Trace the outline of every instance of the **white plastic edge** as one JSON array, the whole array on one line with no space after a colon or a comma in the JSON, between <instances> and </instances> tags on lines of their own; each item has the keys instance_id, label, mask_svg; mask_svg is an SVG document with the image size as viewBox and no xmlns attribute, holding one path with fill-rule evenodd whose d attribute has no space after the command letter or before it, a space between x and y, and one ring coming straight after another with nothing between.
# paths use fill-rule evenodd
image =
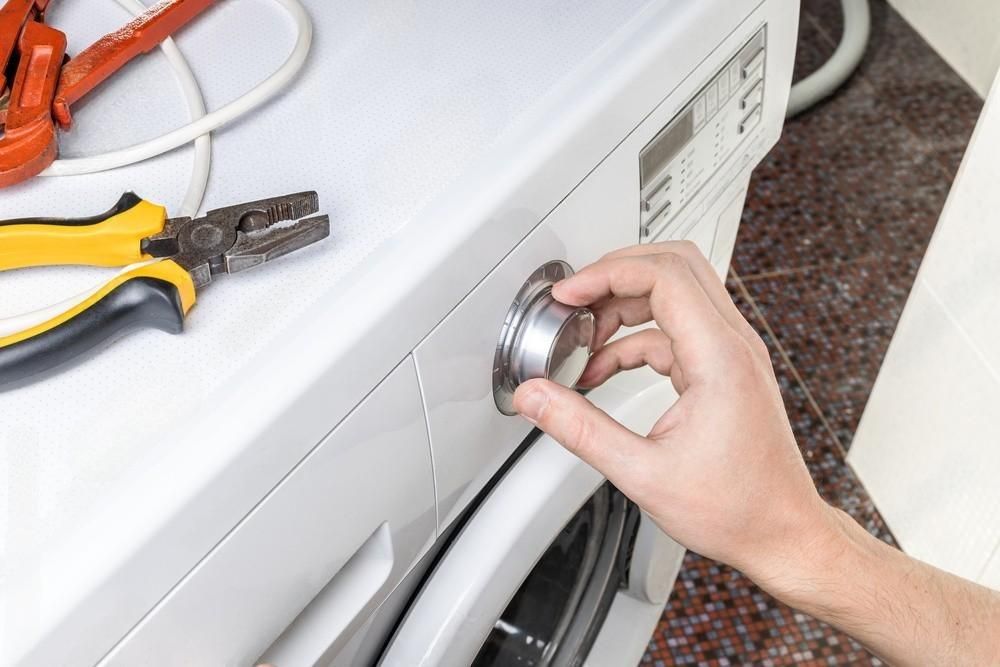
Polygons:
<instances>
[{"instance_id":1,"label":"white plastic edge","mask_svg":"<svg viewBox=\"0 0 1000 667\"><path fill-rule=\"evenodd\" d=\"M384 667L403 667L471 664L503 609L551 541L604 480L599 473L546 436L541 436L521 457L486 498L439 563L433 575L414 602L380 662ZM647 368L619 375L587 396L596 404L635 432L646 433L677 397L669 381Z\"/></svg>"}]
</instances>

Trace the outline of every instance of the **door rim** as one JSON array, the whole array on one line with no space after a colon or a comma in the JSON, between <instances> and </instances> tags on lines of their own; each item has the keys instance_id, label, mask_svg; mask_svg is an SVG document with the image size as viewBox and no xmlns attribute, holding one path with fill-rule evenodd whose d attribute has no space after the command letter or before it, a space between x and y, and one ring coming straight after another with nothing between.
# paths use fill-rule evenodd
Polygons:
<instances>
[{"instance_id":1,"label":"door rim","mask_svg":"<svg viewBox=\"0 0 1000 667\"><path fill-rule=\"evenodd\" d=\"M413 667L423 665L452 665L466 667L474 660L495 622L555 536L605 480L601 475L543 433L504 474L461 528L414 599L389 642L380 664L392 667ZM620 375L587 395L599 407L635 432L646 432L677 397L668 381L647 368Z\"/></svg>"}]
</instances>

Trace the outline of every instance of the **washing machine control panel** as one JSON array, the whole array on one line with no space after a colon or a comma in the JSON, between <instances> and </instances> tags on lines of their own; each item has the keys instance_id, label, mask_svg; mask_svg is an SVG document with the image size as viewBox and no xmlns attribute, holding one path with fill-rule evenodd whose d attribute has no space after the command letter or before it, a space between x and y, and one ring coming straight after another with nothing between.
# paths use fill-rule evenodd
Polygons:
<instances>
[{"instance_id":1,"label":"washing machine control panel","mask_svg":"<svg viewBox=\"0 0 1000 667\"><path fill-rule=\"evenodd\" d=\"M552 285L574 273L569 265L561 261L552 261L541 266L525 281L508 311L498 339L493 366L493 390L497 408L505 414L514 415L512 404L514 390L522 383L532 378L546 378L568 387L574 386L582 374L589 359L595 328L595 317L588 309L566 305L555 300L551 293Z\"/></svg>"},{"instance_id":2,"label":"washing machine control panel","mask_svg":"<svg viewBox=\"0 0 1000 667\"><path fill-rule=\"evenodd\" d=\"M640 237L645 240L658 236L677 219L689 202L695 199L725 162L750 135L761 119L764 100L766 45L766 28L762 27L711 79L640 152Z\"/></svg>"}]
</instances>

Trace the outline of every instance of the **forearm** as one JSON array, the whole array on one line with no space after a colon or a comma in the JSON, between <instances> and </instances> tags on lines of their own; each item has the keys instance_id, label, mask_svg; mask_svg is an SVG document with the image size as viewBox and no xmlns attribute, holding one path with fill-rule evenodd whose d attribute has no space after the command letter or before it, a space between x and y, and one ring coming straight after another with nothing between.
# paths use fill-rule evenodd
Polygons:
<instances>
[{"instance_id":1,"label":"forearm","mask_svg":"<svg viewBox=\"0 0 1000 667\"><path fill-rule=\"evenodd\" d=\"M944 572L910 557L873 537L844 513L834 510L829 517L829 524L805 551L785 560L782 571L762 573L759 583L782 601L840 629L892 664L909 665L1000 664L1000 593Z\"/></svg>"}]
</instances>

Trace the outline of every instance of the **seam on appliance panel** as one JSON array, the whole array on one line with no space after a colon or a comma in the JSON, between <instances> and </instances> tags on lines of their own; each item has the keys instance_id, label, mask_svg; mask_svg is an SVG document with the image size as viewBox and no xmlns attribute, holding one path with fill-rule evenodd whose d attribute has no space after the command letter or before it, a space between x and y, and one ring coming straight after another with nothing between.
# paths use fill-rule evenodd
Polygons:
<instances>
[{"instance_id":1,"label":"seam on appliance panel","mask_svg":"<svg viewBox=\"0 0 1000 667\"><path fill-rule=\"evenodd\" d=\"M430 415L418 361L415 355L411 352L408 356L413 359L413 366L419 392L424 421L424 425L427 439L427 445L430 463L434 498L435 516L435 540L441 536L440 525L440 511L437 469L434 454L430 424Z\"/></svg>"},{"instance_id":2,"label":"seam on appliance panel","mask_svg":"<svg viewBox=\"0 0 1000 667\"><path fill-rule=\"evenodd\" d=\"M847 452L822 410L813 396L806 383L792 362L790 357L763 313L736 271L730 268L730 276L736 284L742 296L746 299L755 315L759 318L766 332L774 343L779 355L788 367L794 379L802 390L810 406L819 419L825 430L831 438L843 461L846 461Z\"/></svg>"},{"instance_id":3,"label":"seam on appliance panel","mask_svg":"<svg viewBox=\"0 0 1000 667\"><path fill-rule=\"evenodd\" d=\"M200 568L231 535L242 526L249 517L282 486L289 477L301 468L303 464L327 439L335 431L359 410L368 399L383 383L391 375L409 359L413 360L415 366L415 360L409 352L403 359L374 384L372 388L362 396L352 409L346 414L331 428L244 514L186 571L144 612L94 664L100 667L165 601Z\"/></svg>"}]
</instances>

